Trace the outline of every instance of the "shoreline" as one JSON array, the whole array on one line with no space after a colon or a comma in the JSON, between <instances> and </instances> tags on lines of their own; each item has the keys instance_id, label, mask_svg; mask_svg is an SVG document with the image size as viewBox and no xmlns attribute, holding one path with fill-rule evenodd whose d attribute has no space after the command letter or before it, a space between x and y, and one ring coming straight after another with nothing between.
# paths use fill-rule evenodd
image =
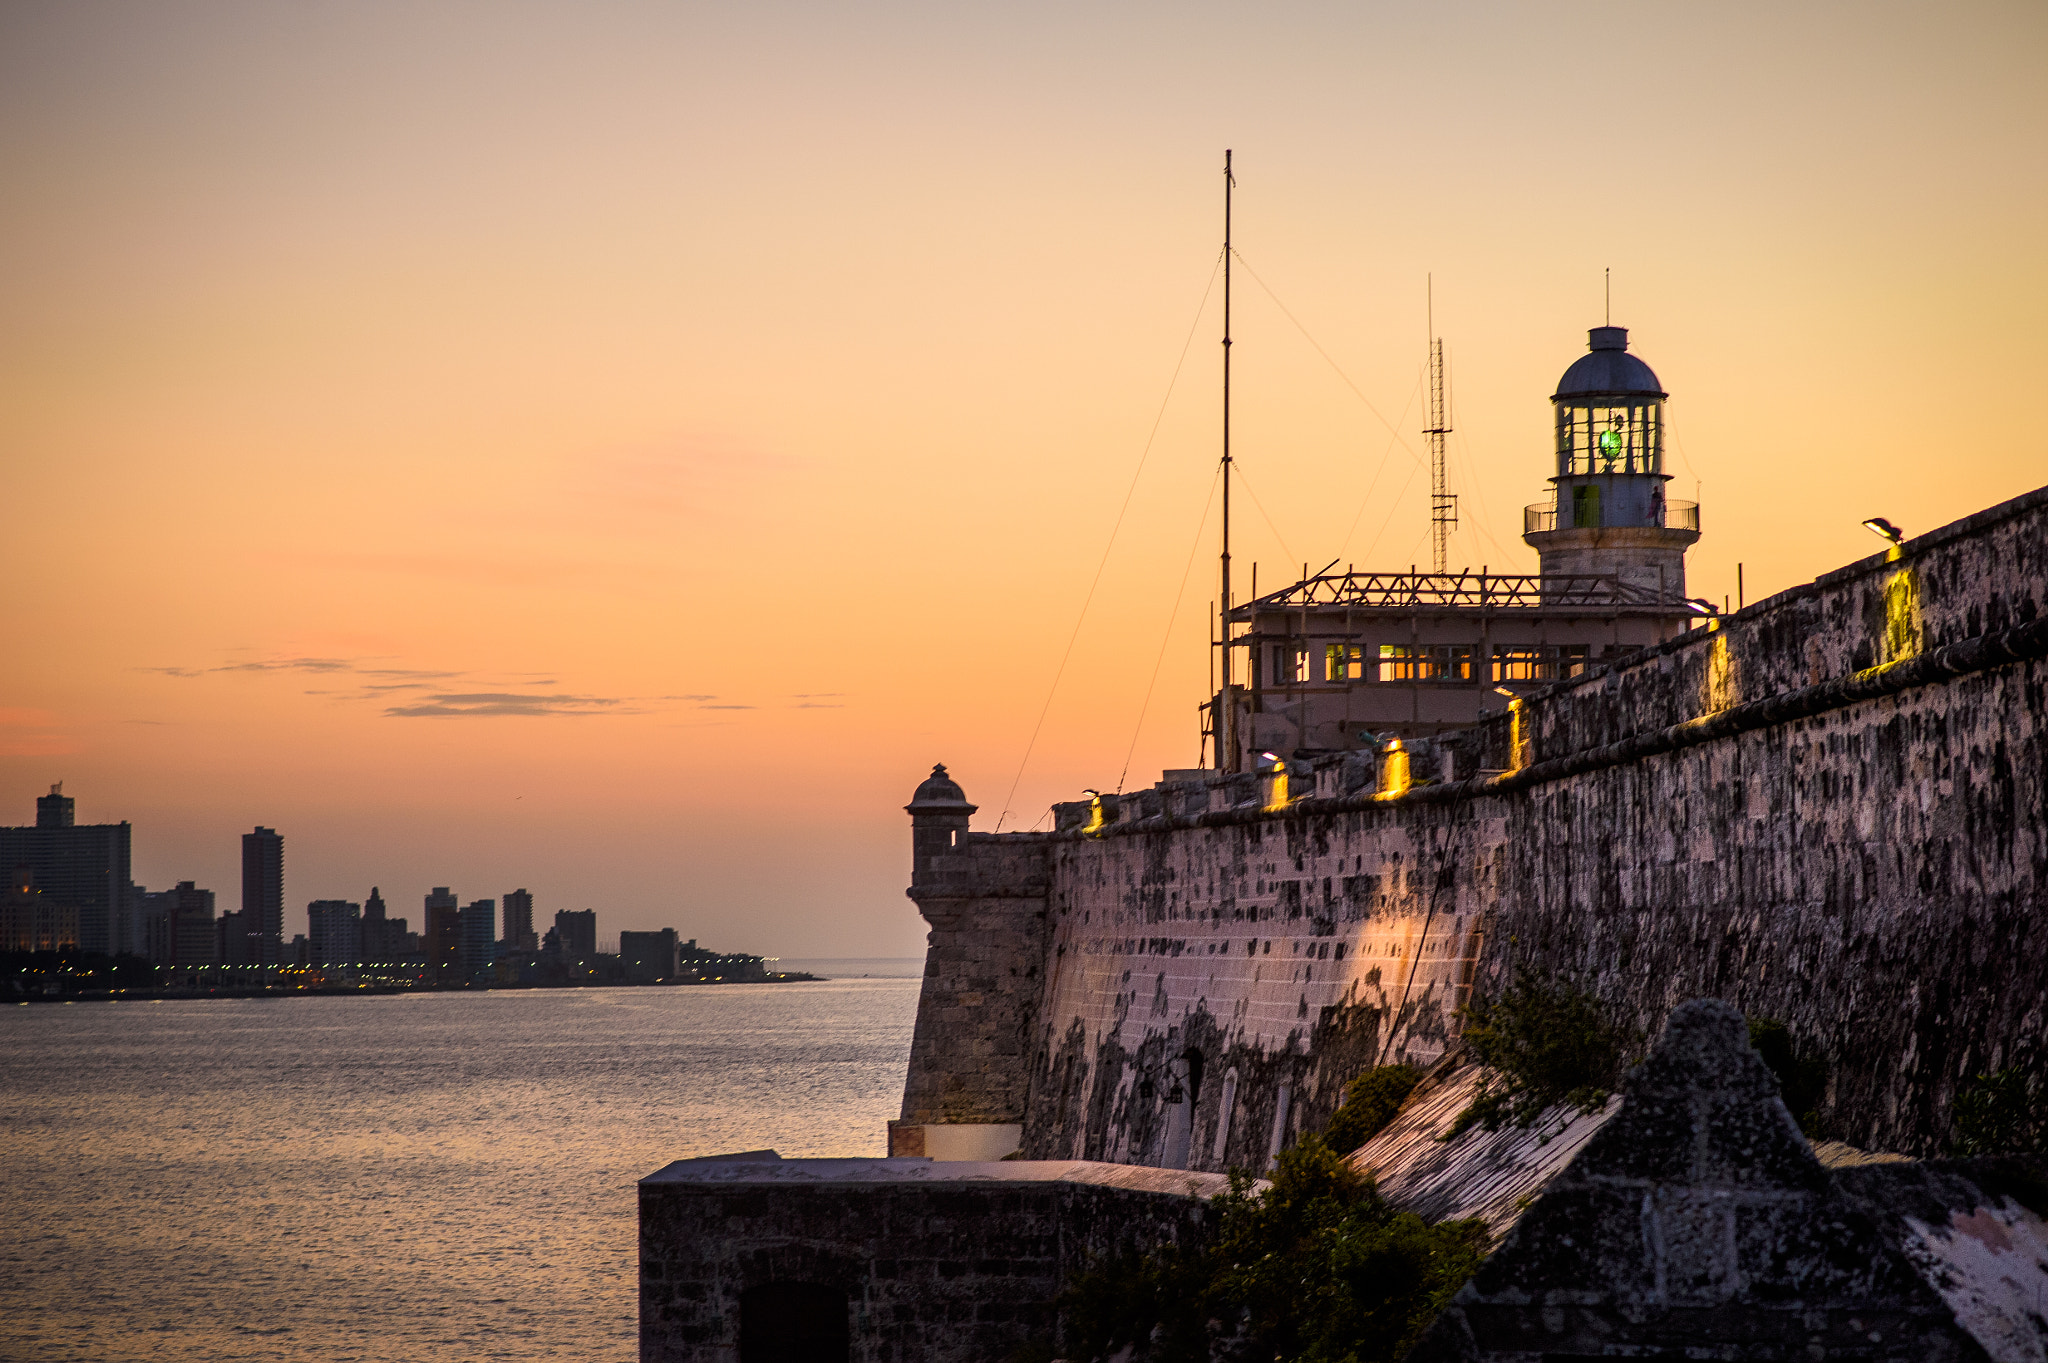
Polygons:
<instances>
[{"instance_id":1,"label":"shoreline","mask_svg":"<svg viewBox=\"0 0 2048 1363\"><path fill-rule=\"evenodd\" d=\"M422 994L451 995L576 990L678 988L763 984L774 985L831 982L835 977L813 975L805 972L786 972L755 980L672 980L633 982L492 985L482 988L429 984L299 987L286 986L207 989L140 989L88 990L66 993L19 996L10 1001L19 1006L81 1002L196 1000L219 999L274 999L316 997L359 997Z\"/></svg>"}]
</instances>

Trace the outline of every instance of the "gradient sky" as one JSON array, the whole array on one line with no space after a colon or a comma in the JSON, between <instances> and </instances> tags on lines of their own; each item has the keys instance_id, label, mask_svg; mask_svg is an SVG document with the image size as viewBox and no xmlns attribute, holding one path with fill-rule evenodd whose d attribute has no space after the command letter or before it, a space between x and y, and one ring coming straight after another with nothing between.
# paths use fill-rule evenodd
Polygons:
<instances>
[{"instance_id":1,"label":"gradient sky","mask_svg":"<svg viewBox=\"0 0 2048 1363\"><path fill-rule=\"evenodd\" d=\"M671 925L714 946L795 956L915 953L924 929L906 900L908 793L942 759L984 808L976 826L1032 827L1051 801L1193 763L1214 583L1218 302L1222 148L1238 159L1236 400L1238 562L1269 589L1333 558L1386 570L1428 561L1427 476L1419 467L1426 276L1454 369L1455 564L1534 572L1518 512L1546 492L1550 390L1601 318L1601 269L1613 268L1614 317L1671 391L1673 496L1704 504L1693 590L1759 598L1873 551L1864 515L1923 531L2048 481L2040 412L2048 360L2048 11L2037 5L1081 5L510 3L13 3L0 10L0 461L8 513L0 817L26 823L35 795L62 778L84 821L132 820L139 882L195 879L236 902L239 833L260 822L285 834L289 933L311 898L384 895L412 918L433 884L471 898L531 887L539 910L596 907L601 931ZM1019 766L1070 637L1076 640L1027 766Z\"/></svg>"}]
</instances>

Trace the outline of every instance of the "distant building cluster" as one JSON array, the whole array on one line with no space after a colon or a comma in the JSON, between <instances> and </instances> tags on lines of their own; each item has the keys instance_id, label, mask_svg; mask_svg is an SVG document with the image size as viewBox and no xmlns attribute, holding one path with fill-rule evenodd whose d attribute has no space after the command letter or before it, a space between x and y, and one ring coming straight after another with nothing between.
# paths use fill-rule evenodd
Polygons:
<instances>
[{"instance_id":1,"label":"distant building cluster","mask_svg":"<svg viewBox=\"0 0 2048 1363\"><path fill-rule=\"evenodd\" d=\"M536 935L534 895L523 888L465 904L446 886L425 895L417 932L407 918L391 916L378 886L362 902L323 898L308 903L308 933L284 940L284 848L281 834L260 826L243 836L240 909L218 913L215 892L188 881L154 892L132 882L130 824L77 825L74 800L59 785L38 799L35 826L0 828L0 864L13 868L0 907L0 952L82 954L147 961L155 987L204 991L230 987L506 987L560 985L740 982L772 979L763 956L713 953L669 929L621 933L615 950L600 950L595 910L557 910L551 927Z\"/></svg>"}]
</instances>

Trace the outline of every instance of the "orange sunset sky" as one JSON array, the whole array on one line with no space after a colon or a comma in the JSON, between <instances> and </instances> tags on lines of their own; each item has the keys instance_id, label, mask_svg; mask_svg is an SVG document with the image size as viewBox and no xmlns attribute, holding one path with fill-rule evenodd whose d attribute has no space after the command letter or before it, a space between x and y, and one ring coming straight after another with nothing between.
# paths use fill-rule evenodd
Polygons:
<instances>
[{"instance_id":1,"label":"orange sunset sky","mask_svg":"<svg viewBox=\"0 0 2048 1363\"><path fill-rule=\"evenodd\" d=\"M991 826L1032 827L1052 801L1194 763L1214 570L1218 395L1222 149L1237 159L1236 349L1237 559L1267 590L1332 559L1391 570L1429 561L1421 392L1427 276L1454 373L1454 565L1533 573L1519 509L1546 494L1551 387L1602 318L1602 268L1613 268L1613 317L1671 390L1673 496L1704 505L1692 589L1757 599L1880 548L1857 522L1882 513L1916 534L2048 481L2040 411L2048 354L2048 10L2039 5L1212 4L46 3L0 7L0 453L8 514L0 818L31 822L34 796L62 779L84 822L133 821L136 880L154 889L192 878L238 905L238 834L261 822L285 834L289 935L312 898L385 896L414 920L428 887L599 911L599 934L670 924L712 946L792 956L913 954L905 799L934 761L947 761ZM1019 766L1128 492L1130 501L1028 765Z\"/></svg>"}]
</instances>

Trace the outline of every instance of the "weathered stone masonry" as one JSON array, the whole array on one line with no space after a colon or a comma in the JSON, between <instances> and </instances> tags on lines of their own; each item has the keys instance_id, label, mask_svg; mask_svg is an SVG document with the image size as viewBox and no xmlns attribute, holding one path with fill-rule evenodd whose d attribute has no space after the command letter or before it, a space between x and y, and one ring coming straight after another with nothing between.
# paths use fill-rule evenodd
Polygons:
<instances>
[{"instance_id":1,"label":"weathered stone masonry","mask_svg":"<svg viewBox=\"0 0 2048 1363\"><path fill-rule=\"evenodd\" d=\"M995 840L966 831L973 810L941 765L919 788L912 803L914 863L910 894L932 927L901 1120L891 1126L890 1154L998 1158L1018 1148L1011 1128L1020 1124L1026 1101L1026 1047L1040 1000L1048 886L1044 837L1026 834ZM954 1151L927 1147L926 1126L1005 1128L998 1136Z\"/></svg>"},{"instance_id":2,"label":"weathered stone masonry","mask_svg":"<svg viewBox=\"0 0 2048 1363\"><path fill-rule=\"evenodd\" d=\"M869 1363L976 1363L1008 1357L1022 1344L1053 1337L1059 1290L1092 1262L1207 1235L1216 1217L1209 1201L1226 1187L1222 1177L1103 1165L945 1162L922 1159L781 1159L761 1151L674 1163L640 1182L640 1358L646 1363L736 1363L755 1358L840 1358Z\"/></svg>"},{"instance_id":3,"label":"weathered stone masonry","mask_svg":"<svg viewBox=\"0 0 2048 1363\"><path fill-rule=\"evenodd\" d=\"M1590 988L1646 1038L1680 999L1711 995L1789 1023L1797 1043L1830 1066L1824 1121L1857 1145L1925 1152L1938 1148L1957 1082L1988 1067L2039 1062L2048 1014L2048 772L2042 736L2048 710L2048 488L1944 528L1536 697L1449 744L1450 780L1433 753L1415 753L1417 787L1349 760L1290 764L1284 773L1171 784L1068 811L1056 835L971 835L959 809L924 814L912 893L934 930L904 1110L905 1124L1020 1124L1025 1154L1214 1168L1263 1163L1273 1146L1327 1116L1343 1079L1379 1058L1435 1059L1452 1039L1463 1000L1526 965Z\"/></svg>"}]
</instances>

